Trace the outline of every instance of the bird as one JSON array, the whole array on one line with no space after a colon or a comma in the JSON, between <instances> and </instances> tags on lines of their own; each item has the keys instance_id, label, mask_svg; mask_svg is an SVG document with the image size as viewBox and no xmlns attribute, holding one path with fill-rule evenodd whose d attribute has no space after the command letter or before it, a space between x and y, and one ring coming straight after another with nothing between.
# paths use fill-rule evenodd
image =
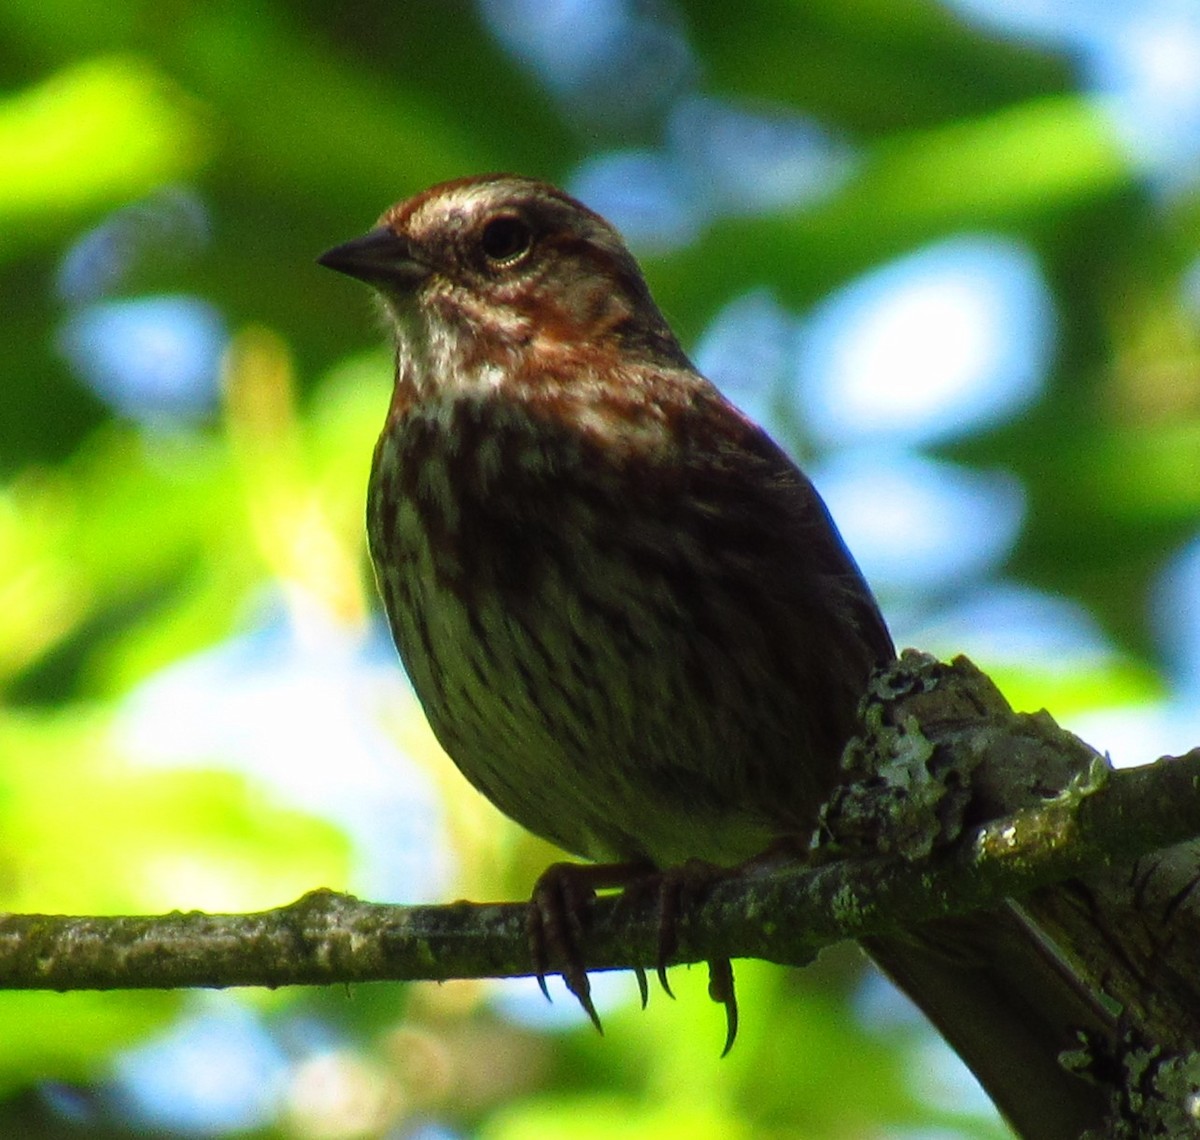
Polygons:
<instances>
[{"instance_id":1,"label":"bird","mask_svg":"<svg viewBox=\"0 0 1200 1140\"><path fill-rule=\"evenodd\" d=\"M592 865L555 864L534 888L534 925L559 953L572 928L557 912L597 885L618 886L697 864L734 869L781 843L805 844L832 788L870 676L896 654L880 608L815 487L783 449L696 370L653 298L639 264L616 229L586 205L546 182L514 174L488 174L439 183L392 206L367 233L325 252L319 263L371 285L394 343L394 385L367 486L367 534L376 580L397 649L433 732L466 778L513 821ZM1021 1135L1037 1140L1074 1140L1099 1118L1099 1097L1057 1063L1087 1005L1013 910L871 940L868 950L960 1051ZM728 963L713 963L719 997L735 1012ZM563 970L592 1016L584 972Z\"/></svg>"}]
</instances>

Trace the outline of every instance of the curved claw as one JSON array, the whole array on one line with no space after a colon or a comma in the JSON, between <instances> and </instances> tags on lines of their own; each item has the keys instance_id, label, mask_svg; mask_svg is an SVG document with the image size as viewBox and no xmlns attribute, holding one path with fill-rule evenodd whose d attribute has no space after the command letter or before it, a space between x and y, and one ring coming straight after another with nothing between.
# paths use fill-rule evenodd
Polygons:
<instances>
[{"instance_id":1,"label":"curved claw","mask_svg":"<svg viewBox=\"0 0 1200 1140\"><path fill-rule=\"evenodd\" d=\"M692 860L682 866L662 873L659 879L659 907L657 976L663 989L669 996L674 997L667 978L666 968L678 945L677 928L680 914L688 901L703 894L713 883L728 872L698 860ZM725 1007L727 1026L726 1038L721 1057L726 1056L732 1048L738 1032L738 1010L731 962L727 958L708 961L710 998Z\"/></svg>"},{"instance_id":2,"label":"curved claw","mask_svg":"<svg viewBox=\"0 0 1200 1140\"><path fill-rule=\"evenodd\" d=\"M644 968L640 966L635 966L634 972L637 982L640 999L641 1007L644 1011L648 1005L649 991L646 972Z\"/></svg>"},{"instance_id":3,"label":"curved claw","mask_svg":"<svg viewBox=\"0 0 1200 1140\"><path fill-rule=\"evenodd\" d=\"M737 1037L738 1027L738 1009L732 965L730 959L719 959L708 962L709 976L709 995L712 1000L724 1006L726 1014L727 1030L725 1043L721 1055L722 1059L729 1054Z\"/></svg>"},{"instance_id":4,"label":"curved claw","mask_svg":"<svg viewBox=\"0 0 1200 1140\"><path fill-rule=\"evenodd\" d=\"M676 873L666 872L661 877L659 885L656 974L662 990L674 1001L675 996L668 981L667 962L677 947L677 926L681 902L682 880Z\"/></svg>"},{"instance_id":5,"label":"curved claw","mask_svg":"<svg viewBox=\"0 0 1200 1140\"><path fill-rule=\"evenodd\" d=\"M568 967L563 970L562 975L565 984L589 1018L597 1031L603 1036L603 1026L594 1005L591 995L590 983L586 970L581 967Z\"/></svg>"},{"instance_id":6,"label":"curved claw","mask_svg":"<svg viewBox=\"0 0 1200 1140\"><path fill-rule=\"evenodd\" d=\"M542 912L535 893L530 902L526 917L526 931L534 973L540 990L547 1001L553 1002L546 981L547 965L546 936Z\"/></svg>"}]
</instances>

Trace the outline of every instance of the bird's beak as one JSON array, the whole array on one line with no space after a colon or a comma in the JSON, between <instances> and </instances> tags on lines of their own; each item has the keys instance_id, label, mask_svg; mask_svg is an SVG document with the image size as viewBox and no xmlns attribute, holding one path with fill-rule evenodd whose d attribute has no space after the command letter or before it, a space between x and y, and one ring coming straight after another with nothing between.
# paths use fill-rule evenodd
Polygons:
<instances>
[{"instance_id":1,"label":"bird's beak","mask_svg":"<svg viewBox=\"0 0 1200 1140\"><path fill-rule=\"evenodd\" d=\"M410 288L430 273L430 267L415 255L410 242L386 226L379 226L361 236L334 247L317 258L318 264L379 287L399 286Z\"/></svg>"}]
</instances>

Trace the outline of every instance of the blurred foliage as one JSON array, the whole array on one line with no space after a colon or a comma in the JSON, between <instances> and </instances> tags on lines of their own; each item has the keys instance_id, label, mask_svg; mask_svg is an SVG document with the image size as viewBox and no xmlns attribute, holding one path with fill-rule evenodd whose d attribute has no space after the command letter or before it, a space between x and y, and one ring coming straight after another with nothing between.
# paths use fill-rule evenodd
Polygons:
<instances>
[{"instance_id":1,"label":"blurred foliage","mask_svg":"<svg viewBox=\"0 0 1200 1140\"><path fill-rule=\"evenodd\" d=\"M661 121L575 114L505 52L466 0L356 3L0 0L0 322L3 326L5 411L0 420L0 907L106 913L184 908L246 909L282 903L314 886L354 886L355 851L339 824L216 753L157 767L138 759L128 733L131 698L168 668L254 630L264 597L275 598L319 656L330 628L363 656L379 639L361 529L363 486L388 387L388 361L360 293L312 264L320 250L362 231L388 203L441 178L505 168L564 181L582 159L603 149L659 143ZM861 166L840 192L806 209L716 218L697 243L643 258L654 292L689 346L728 299L765 282L796 312L883 260L960 229L995 229L1022 237L1038 252L1060 308L1058 355L1046 397L1011 424L940 448L948 458L1017 472L1029 496L1029 518L1007 573L1085 604L1119 650L1091 673L1064 676L1045 661L1004 667L1003 682L1019 704L1081 709L1129 705L1168 688L1145 609L1150 582L1200 518L1200 347L1179 281L1200 248L1200 196L1148 192L1103 114L1079 91L1070 60L970 29L934 0L760 0L736 18L727 3L687 0L674 9L697 60L691 80L709 95L807 111L861 146ZM704 1000L701 971L679 976L679 1001L614 999L603 1041L570 1015L546 1031L502 1015L489 986L363 987L355 994L254 995L250 1005L277 1039L318 1022L320 1046L287 1046L270 1119L230 1130L278 1138L476 1134L482 1137L854 1137L938 1126L981 1138L1003 1134L993 1118L922 1097L911 1081L930 1038L914 1024L873 1028L850 1008L862 971L848 948L798 975L752 963L740 970L744 1030L730 1059L717 1063L721 1014ZM13 1135L174 1135L170 1114L138 1116L114 1079L114 1051L154 1039L198 1007L186 994L0 995L0 1126ZM212 411L188 423L137 422L115 412L73 371L63 350L63 326L89 301L181 293L206 299L232 330ZM456 870L444 897L520 895L552 852L494 816L438 753L395 669L395 684L376 712L396 751L432 780L444 803ZM64 266L88 235L124 216L128 223L92 273L92 294L68 286ZM193 228L152 227L164 193L198 204ZM204 716L222 723L219 695Z\"/></svg>"}]
</instances>

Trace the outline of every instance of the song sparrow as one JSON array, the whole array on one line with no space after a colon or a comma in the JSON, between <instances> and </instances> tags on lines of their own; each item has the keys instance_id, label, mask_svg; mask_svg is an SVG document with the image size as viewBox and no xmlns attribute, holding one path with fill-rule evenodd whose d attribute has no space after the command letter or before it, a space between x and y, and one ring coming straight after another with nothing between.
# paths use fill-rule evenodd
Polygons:
<instances>
[{"instance_id":1,"label":"song sparrow","mask_svg":"<svg viewBox=\"0 0 1200 1140\"><path fill-rule=\"evenodd\" d=\"M650 295L639 267L614 229L585 206L546 184L515 176L485 176L441 184L391 208L369 234L327 252L321 263L374 285L396 333L395 389L374 460L367 507L370 550L396 644L435 734L468 779L510 817L570 852L619 865L614 882L637 867L672 868L694 858L732 867L783 837L806 837L831 786L869 674L894 651L881 614L815 489L781 449L696 372ZM873 948L903 964L918 955L917 975L936 972L924 953L884 942Z\"/></svg>"}]
</instances>

